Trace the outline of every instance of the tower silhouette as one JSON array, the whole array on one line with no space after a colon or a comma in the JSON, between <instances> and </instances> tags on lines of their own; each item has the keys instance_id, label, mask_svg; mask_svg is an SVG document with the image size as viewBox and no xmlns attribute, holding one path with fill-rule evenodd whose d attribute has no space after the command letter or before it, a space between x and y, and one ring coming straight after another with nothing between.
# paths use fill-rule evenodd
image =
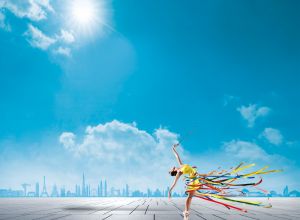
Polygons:
<instances>
[{"instance_id":1,"label":"tower silhouette","mask_svg":"<svg viewBox=\"0 0 300 220\"><path fill-rule=\"evenodd\" d=\"M43 189L41 195L41 197L49 197L46 187L45 176L44 176L43 180L44 178L43 185Z\"/></svg>"},{"instance_id":2,"label":"tower silhouette","mask_svg":"<svg viewBox=\"0 0 300 220\"><path fill-rule=\"evenodd\" d=\"M100 182L100 186L99 189L100 187L99 192L100 190L99 196L102 197L103 197L103 190L102 179Z\"/></svg>"},{"instance_id":3,"label":"tower silhouette","mask_svg":"<svg viewBox=\"0 0 300 220\"><path fill-rule=\"evenodd\" d=\"M76 190L75 189L76 193L76 196L79 197L81 193L80 187L81 186L76 184L75 188Z\"/></svg>"},{"instance_id":4,"label":"tower silhouette","mask_svg":"<svg viewBox=\"0 0 300 220\"><path fill-rule=\"evenodd\" d=\"M82 196L86 196L86 192L85 179L84 173L83 172L82 186Z\"/></svg>"},{"instance_id":5,"label":"tower silhouette","mask_svg":"<svg viewBox=\"0 0 300 220\"><path fill-rule=\"evenodd\" d=\"M130 185L126 184L125 192L125 196L128 197L129 197L129 186Z\"/></svg>"},{"instance_id":6,"label":"tower silhouette","mask_svg":"<svg viewBox=\"0 0 300 220\"><path fill-rule=\"evenodd\" d=\"M107 183L105 179L104 186L104 197L107 197L108 196L107 191Z\"/></svg>"},{"instance_id":7,"label":"tower silhouette","mask_svg":"<svg viewBox=\"0 0 300 220\"><path fill-rule=\"evenodd\" d=\"M289 195L289 193L288 186L286 186L283 191L283 196L288 197Z\"/></svg>"}]
</instances>

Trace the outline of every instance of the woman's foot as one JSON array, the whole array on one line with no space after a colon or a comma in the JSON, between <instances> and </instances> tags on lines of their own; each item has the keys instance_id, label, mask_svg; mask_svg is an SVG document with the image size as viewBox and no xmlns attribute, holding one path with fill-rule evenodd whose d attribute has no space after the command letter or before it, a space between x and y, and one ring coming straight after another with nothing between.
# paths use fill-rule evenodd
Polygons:
<instances>
[{"instance_id":1,"label":"woman's foot","mask_svg":"<svg viewBox=\"0 0 300 220\"><path fill-rule=\"evenodd\" d=\"M183 214L184 217L188 217L189 216L189 212L188 211L184 211Z\"/></svg>"},{"instance_id":2,"label":"woman's foot","mask_svg":"<svg viewBox=\"0 0 300 220\"><path fill-rule=\"evenodd\" d=\"M183 213L183 217L185 217L182 219L187 220L189 219L189 212L188 211L184 211Z\"/></svg>"}]
</instances>

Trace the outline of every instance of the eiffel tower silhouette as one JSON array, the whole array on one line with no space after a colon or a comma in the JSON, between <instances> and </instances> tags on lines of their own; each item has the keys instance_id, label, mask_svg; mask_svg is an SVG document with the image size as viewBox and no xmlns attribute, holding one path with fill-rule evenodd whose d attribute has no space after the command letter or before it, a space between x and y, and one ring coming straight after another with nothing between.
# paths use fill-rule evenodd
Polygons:
<instances>
[{"instance_id":1,"label":"eiffel tower silhouette","mask_svg":"<svg viewBox=\"0 0 300 220\"><path fill-rule=\"evenodd\" d=\"M45 175L44 177L43 190L40 196L43 197L49 197L46 187L45 179Z\"/></svg>"}]
</instances>

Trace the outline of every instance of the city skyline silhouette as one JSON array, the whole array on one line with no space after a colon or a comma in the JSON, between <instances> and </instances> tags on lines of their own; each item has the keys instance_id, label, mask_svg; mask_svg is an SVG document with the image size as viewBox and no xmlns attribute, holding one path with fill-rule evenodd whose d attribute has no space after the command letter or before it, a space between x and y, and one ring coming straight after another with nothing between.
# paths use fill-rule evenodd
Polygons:
<instances>
[{"instance_id":1,"label":"city skyline silhouette","mask_svg":"<svg viewBox=\"0 0 300 220\"><path fill-rule=\"evenodd\" d=\"M74 189L66 189L66 187L62 186L59 188L55 183L51 186L47 187L46 178L47 177L43 176L43 186L41 192L39 182L35 182L35 191L28 191L28 186L31 186L31 184L21 184L24 190L0 189L0 197L168 197L169 186L164 189L152 189L148 188L145 192L135 189L131 189L128 184L124 184L124 187L120 189L113 186L112 185L109 189L106 179L101 179L96 187L91 185L86 182L86 178L84 172L82 175L82 184L75 184ZM254 197L300 197L300 192L294 189L289 192L288 186L285 186L281 193L271 190L267 193L263 193L260 191L250 191L245 188L239 196ZM173 197L183 197L186 195L183 192L179 193L175 191L173 194ZM50 188L50 194L48 191Z\"/></svg>"}]
</instances>

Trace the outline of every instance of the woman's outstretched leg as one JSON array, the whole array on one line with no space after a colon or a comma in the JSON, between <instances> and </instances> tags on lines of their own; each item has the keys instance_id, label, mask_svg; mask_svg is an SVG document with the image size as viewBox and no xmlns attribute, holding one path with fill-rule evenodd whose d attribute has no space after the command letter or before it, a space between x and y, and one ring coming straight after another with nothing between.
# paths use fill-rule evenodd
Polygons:
<instances>
[{"instance_id":1,"label":"woman's outstretched leg","mask_svg":"<svg viewBox=\"0 0 300 220\"><path fill-rule=\"evenodd\" d=\"M190 207L191 205L192 199L195 193L195 191L192 191L188 193L188 197L186 198L185 209L184 214L183 212L184 216L184 219L188 219Z\"/></svg>"}]
</instances>

